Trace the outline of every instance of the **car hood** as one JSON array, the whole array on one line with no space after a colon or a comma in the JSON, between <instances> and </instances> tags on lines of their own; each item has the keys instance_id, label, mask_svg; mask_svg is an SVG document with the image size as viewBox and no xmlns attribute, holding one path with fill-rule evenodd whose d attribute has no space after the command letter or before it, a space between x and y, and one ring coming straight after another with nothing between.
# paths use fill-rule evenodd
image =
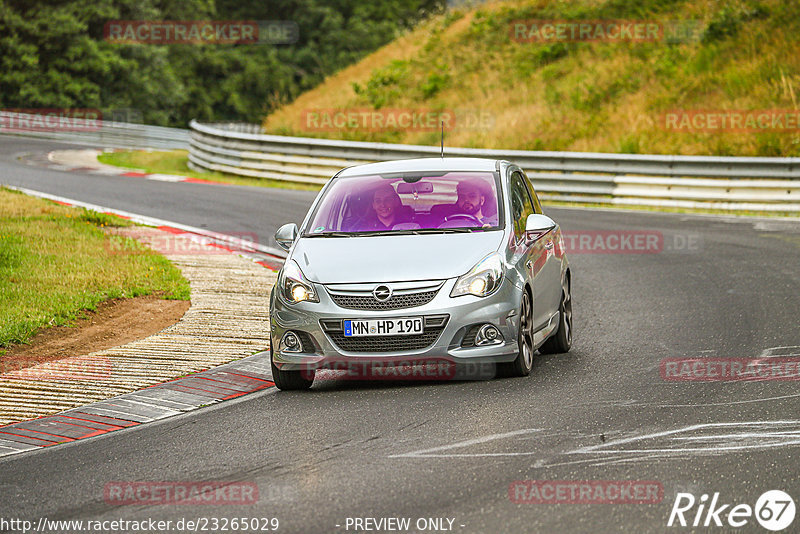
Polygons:
<instances>
[{"instance_id":1,"label":"car hood","mask_svg":"<svg viewBox=\"0 0 800 534\"><path fill-rule=\"evenodd\" d=\"M503 230L462 234L447 234L314 238L300 238L296 244L291 256L300 266L306 277L311 281L324 284L337 283L393 282L402 281L444 279L463 275L486 255L498 249L504 234Z\"/></svg>"}]
</instances>

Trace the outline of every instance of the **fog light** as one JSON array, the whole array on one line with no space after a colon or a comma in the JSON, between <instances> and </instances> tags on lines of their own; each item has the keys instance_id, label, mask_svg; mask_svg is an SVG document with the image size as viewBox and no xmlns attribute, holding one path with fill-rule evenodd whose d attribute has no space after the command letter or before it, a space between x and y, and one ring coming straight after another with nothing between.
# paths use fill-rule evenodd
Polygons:
<instances>
[{"instance_id":1,"label":"fog light","mask_svg":"<svg viewBox=\"0 0 800 534\"><path fill-rule=\"evenodd\" d=\"M291 331L287 331L284 335L281 341L281 345L284 352L289 352L298 353L302 352L302 344L299 338L295 333Z\"/></svg>"},{"instance_id":2,"label":"fog light","mask_svg":"<svg viewBox=\"0 0 800 534\"><path fill-rule=\"evenodd\" d=\"M476 338L476 346L482 346L502 343L502 337L498 329L493 324L486 324L479 329Z\"/></svg>"}]
</instances>

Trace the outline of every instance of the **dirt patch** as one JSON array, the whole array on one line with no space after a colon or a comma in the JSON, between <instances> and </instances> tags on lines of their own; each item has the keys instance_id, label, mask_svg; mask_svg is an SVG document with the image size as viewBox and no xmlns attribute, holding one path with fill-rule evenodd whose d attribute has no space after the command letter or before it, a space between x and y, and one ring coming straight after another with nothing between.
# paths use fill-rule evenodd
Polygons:
<instances>
[{"instance_id":1,"label":"dirt patch","mask_svg":"<svg viewBox=\"0 0 800 534\"><path fill-rule=\"evenodd\" d=\"M115 347L153 335L178 322L190 306L190 301L164 300L154 295L127 299L113 299L100 303L95 312L86 312L86 317L74 321L69 325L46 328L42 330L32 338L28 344L14 346L0 357L0 372L24 368L48 361L84 355L97 351Z\"/></svg>"}]
</instances>

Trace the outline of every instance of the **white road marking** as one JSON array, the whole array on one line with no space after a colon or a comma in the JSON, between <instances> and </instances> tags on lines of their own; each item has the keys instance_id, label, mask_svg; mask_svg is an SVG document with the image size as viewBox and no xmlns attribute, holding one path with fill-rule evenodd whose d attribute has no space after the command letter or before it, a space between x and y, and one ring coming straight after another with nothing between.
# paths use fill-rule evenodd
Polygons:
<instances>
[{"instance_id":1,"label":"white road marking","mask_svg":"<svg viewBox=\"0 0 800 534\"><path fill-rule=\"evenodd\" d=\"M645 434L612 441L598 445L581 447L565 454L618 454L657 453L671 455L680 455L688 453L716 453L722 451L726 452L750 449L762 449L787 446L800 444L800 430L772 430L768 427L792 425L800 429L800 421L790 420L788 421L766 421L698 424L678 429ZM620 449L619 446L641 441L669 437L669 440L676 442L689 439L699 441L705 440L709 443L705 447L683 448L660 448ZM677 434L713 429L724 429L726 430L740 428L742 432L725 433L683 437ZM745 442L741 444L727 444L726 440ZM758 432L758 428L764 428L763 432Z\"/></svg>"},{"instance_id":2,"label":"white road marking","mask_svg":"<svg viewBox=\"0 0 800 534\"><path fill-rule=\"evenodd\" d=\"M453 457L469 457L492 456L521 456L534 454L534 452L487 453L465 454L431 454L435 452L449 450L462 447L466 447L491 441L517 436L536 433L544 429L524 429L505 433L493 434L459 442L453 444L415 451L407 453L389 456L389 458L404 458Z\"/></svg>"},{"instance_id":3,"label":"white road marking","mask_svg":"<svg viewBox=\"0 0 800 534\"><path fill-rule=\"evenodd\" d=\"M163 181L166 182L182 182L186 180L185 176L162 174L155 173L153 174L148 174L144 177L149 180Z\"/></svg>"},{"instance_id":4,"label":"white road marking","mask_svg":"<svg viewBox=\"0 0 800 534\"><path fill-rule=\"evenodd\" d=\"M715 406L728 406L732 405L756 403L800 397L800 393L773 397L761 398L737 401L733 401L716 403L676 404L648 403L627 399L618 401L603 401L602 404L609 407L648 407L671 408L691 408ZM568 407L600 406L602 402L598 401L599 402L583 403L567 406Z\"/></svg>"},{"instance_id":5,"label":"white road marking","mask_svg":"<svg viewBox=\"0 0 800 534\"><path fill-rule=\"evenodd\" d=\"M771 347L763 350L758 357L761 358L782 357L795 356L800 356L800 345L796 345L792 346L783 346Z\"/></svg>"},{"instance_id":6,"label":"white road marking","mask_svg":"<svg viewBox=\"0 0 800 534\"><path fill-rule=\"evenodd\" d=\"M779 420L696 424L677 429L648 433L610 441L596 445L589 445L559 454L557 456L592 455L592 458L549 464L543 458L532 464L535 469L580 464L605 465L651 459L654 454L666 456L682 456L702 454L715 454L745 450L766 449L800 445L800 420ZM512 437L531 435L543 431L543 429L523 429L506 433L494 434L441 446L393 455L388 458L466 458L489 457L518 457L544 454L542 450L522 450L503 452L459 453L446 451L490 442ZM652 448L626 448L621 446L643 442L647 440L658 440ZM619 457L612 459L613 454Z\"/></svg>"}]
</instances>

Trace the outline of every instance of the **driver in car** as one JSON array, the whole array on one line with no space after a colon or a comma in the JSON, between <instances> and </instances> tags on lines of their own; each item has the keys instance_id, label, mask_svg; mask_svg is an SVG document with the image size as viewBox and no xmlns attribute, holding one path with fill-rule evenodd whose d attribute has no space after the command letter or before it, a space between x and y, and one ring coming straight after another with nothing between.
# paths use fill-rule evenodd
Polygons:
<instances>
[{"instance_id":1,"label":"driver in car","mask_svg":"<svg viewBox=\"0 0 800 534\"><path fill-rule=\"evenodd\" d=\"M473 181L462 181L457 184L457 194L456 211L449 217L453 217L462 214L468 215L478 220L484 227L489 226L493 226L497 224L496 216L491 216L483 214L483 208L486 201L486 196L481 185Z\"/></svg>"}]
</instances>

